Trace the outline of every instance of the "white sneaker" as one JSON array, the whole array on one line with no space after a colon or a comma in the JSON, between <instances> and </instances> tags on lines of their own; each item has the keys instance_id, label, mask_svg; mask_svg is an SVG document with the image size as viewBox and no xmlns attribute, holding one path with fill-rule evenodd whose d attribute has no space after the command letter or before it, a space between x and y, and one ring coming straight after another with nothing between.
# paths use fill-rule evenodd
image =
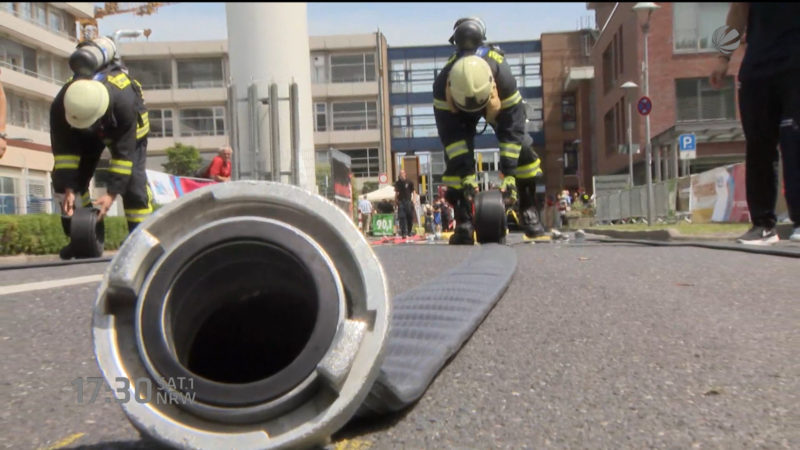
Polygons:
<instances>
[{"instance_id":1,"label":"white sneaker","mask_svg":"<svg viewBox=\"0 0 800 450\"><path fill-rule=\"evenodd\" d=\"M753 245L767 246L775 244L780 240L776 232L775 228L767 228L760 226L754 226L738 239L737 242L742 244Z\"/></svg>"},{"instance_id":2,"label":"white sneaker","mask_svg":"<svg viewBox=\"0 0 800 450\"><path fill-rule=\"evenodd\" d=\"M799 242L800 242L800 227L795 227L792 234L789 239L792 241Z\"/></svg>"}]
</instances>

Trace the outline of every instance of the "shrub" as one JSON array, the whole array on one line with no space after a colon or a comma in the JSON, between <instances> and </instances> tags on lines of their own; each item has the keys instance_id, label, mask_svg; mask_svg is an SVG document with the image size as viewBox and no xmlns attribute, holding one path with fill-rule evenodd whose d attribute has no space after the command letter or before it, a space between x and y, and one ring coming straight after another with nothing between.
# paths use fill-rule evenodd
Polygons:
<instances>
[{"instance_id":1,"label":"shrub","mask_svg":"<svg viewBox=\"0 0 800 450\"><path fill-rule=\"evenodd\" d=\"M30 214L28 215L0 215L0 255L32 254L33 255L56 254L70 241L64 233L61 225L60 214ZM125 217L108 217L104 219L105 225L105 250L117 250L127 235L127 226Z\"/></svg>"}]
</instances>

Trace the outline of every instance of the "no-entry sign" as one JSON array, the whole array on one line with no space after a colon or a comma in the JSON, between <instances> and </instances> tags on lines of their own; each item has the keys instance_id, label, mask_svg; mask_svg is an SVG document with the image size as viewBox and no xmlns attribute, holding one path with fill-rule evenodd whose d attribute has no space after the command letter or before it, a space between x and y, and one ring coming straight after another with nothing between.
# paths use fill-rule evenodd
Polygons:
<instances>
[{"instance_id":1,"label":"no-entry sign","mask_svg":"<svg viewBox=\"0 0 800 450\"><path fill-rule=\"evenodd\" d=\"M650 98L646 96L642 96L639 100L637 104L637 109L640 114L644 116L648 115L652 109L652 102Z\"/></svg>"}]
</instances>

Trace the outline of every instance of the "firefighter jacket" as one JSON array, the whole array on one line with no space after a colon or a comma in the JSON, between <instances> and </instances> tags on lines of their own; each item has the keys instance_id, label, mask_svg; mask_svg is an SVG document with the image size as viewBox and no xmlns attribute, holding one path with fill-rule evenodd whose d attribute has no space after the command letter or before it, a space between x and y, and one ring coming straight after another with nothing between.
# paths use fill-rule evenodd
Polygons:
<instances>
[{"instance_id":1,"label":"firefighter jacket","mask_svg":"<svg viewBox=\"0 0 800 450\"><path fill-rule=\"evenodd\" d=\"M111 155L107 191L111 194L122 194L127 191L133 168L133 161L143 161L143 158L134 158L135 152L146 151L146 141L149 131L149 118L142 95L141 85L133 79L119 66L113 66L94 75L92 79L103 82L109 92L109 107L105 115L91 127L85 130L72 128L66 120L64 105L64 96L73 79L68 80L56 96L51 106L50 119L51 144L54 156L53 183L56 193L63 193L67 187L78 193L81 188L81 181L80 171L87 170L87 163L80 164L82 157L88 160L96 159L105 146L109 148ZM91 172L96 168L89 164Z\"/></svg>"},{"instance_id":2,"label":"firefighter jacket","mask_svg":"<svg viewBox=\"0 0 800 450\"><path fill-rule=\"evenodd\" d=\"M433 90L434 113L439 136L445 148L447 160L450 161L473 152L475 127L481 116L492 126L499 143L501 161L500 168L504 175L515 175L519 178L531 178L541 173L538 157L533 161L518 169L518 160L523 148L531 148L532 140L525 130L526 115L522 97L517 88L516 81L500 48L483 46L473 51L458 52L452 55L434 81ZM491 68L494 81L494 88L487 106L481 111L474 113L463 112L457 109L451 99L447 85L449 73L455 61L459 58L473 53L483 58ZM518 172L524 169L525 173Z\"/></svg>"}]
</instances>

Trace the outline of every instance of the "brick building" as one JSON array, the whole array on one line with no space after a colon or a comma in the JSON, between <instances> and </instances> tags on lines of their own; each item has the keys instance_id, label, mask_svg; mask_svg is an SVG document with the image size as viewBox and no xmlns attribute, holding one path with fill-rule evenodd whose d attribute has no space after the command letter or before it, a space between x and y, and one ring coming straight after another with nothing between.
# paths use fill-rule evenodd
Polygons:
<instances>
[{"instance_id":1,"label":"brick building","mask_svg":"<svg viewBox=\"0 0 800 450\"><path fill-rule=\"evenodd\" d=\"M684 133L695 133L697 137L697 159L691 161L690 170L694 173L721 165L743 161L745 145L738 112L738 102L735 80L744 52L739 48L731 61L725 87L719 91L712 88L707 80L719 54L711 46L711 37L714 30L725 24L729 3L661 3L651 16L649 39L649 95L654 106L650 115L653 156L653 181L686 174L687 167L678 161L677 137ZM642 150L634 156L634 184L644 184L645 133L644 118L636 112L635 102L644 94L643 66L644 42L641 26L645 21L646 13L637 13L632 10L635 3L611 3L589 2L586 9L594 10L598 35L591 52L591 63L595 71L593 92L596 148L595 175L626 174L628 170L627 137L628 111L626 93L620 86L627 81L633 81L641 87L629 97L633 104L632 124L634 149L638 143Z\"/></svg>"},{"instance_id":2,"label":"brick building","mask_svg":"<svg viewBox=\"0 0 800 450\"><path fill-rule=\"evenodd\" d=\"M593 152L595 145L593 138L592 101L592 90L594 71L590 57L594 38L592 32L587 30L573 32L543 33L541 37L542 47L542 77L545 150L542 159L547 194L556 194L564 189L574 191L582 188L591 193L592 177L594 173Z\"/></svg>"}]
</instances>

